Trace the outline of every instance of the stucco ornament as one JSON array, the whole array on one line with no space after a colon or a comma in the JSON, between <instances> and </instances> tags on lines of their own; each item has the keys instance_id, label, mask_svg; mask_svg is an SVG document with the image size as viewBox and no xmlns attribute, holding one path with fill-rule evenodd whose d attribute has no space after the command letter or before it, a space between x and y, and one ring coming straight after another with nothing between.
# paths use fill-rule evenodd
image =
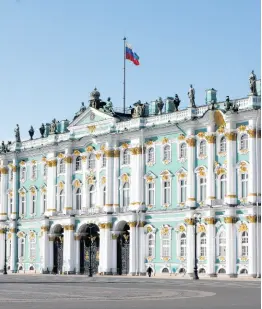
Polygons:
<instances>
[{"instance_id":1,"label":"stucco ornament","mask_svg":"<svg viewBox=\"0 0 262 309\"><path fill-rule=\"evenodd\" d=\"M178 136L178 140L181 141L185 140L185 135L181 134Z\"/></svg>"},{"instance_id":2,"label":"stucco ornament","mask_svg":"<svg viewBox=\"0 0 262 309\"><path fill-rule=\"evenodd\" d=\"M88 146L86 149L87 152L91 152L95 149L91 146Z\"/></svg>"},{"instance_id":3,"label":"stucco ornament","mask_svg":"<svg viewBox=\"0 0 262 309\"><path fill-rule=\"evenodd\" d=\"M160 232L162 233L160 234L165 236L169 234L169 227L165 226L163 227L162 228Z\"/></svg>"},{"instance_id":4,"label":"stucco ornament","mask_svg":"<svg viewBox=\"0 0 262 309\"><path fill-rule=\"evenodd\" d=\"M125 183L129 181L129 176L127 174L123 174L121 177L122 182Z\"/></svg>"},{"instance_id":5,"label":"stucco ornament","mask_svg":"<svg viewBox=\"0 0 262 309\"><path fill-rule=\"evenodd\" d=\"M242 222L239 227L238 230L240 232L248 231L248 228L246 224Z\"/></svg>"}]
</instances>

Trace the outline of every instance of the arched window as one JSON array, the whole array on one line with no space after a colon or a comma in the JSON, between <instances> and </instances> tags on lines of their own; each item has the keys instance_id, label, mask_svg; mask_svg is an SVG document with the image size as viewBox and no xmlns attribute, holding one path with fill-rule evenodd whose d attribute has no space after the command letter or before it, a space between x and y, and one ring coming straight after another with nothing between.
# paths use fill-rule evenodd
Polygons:
<instances>
[{"instance_id":1,"label":"arched window","mask_svg":"<svg viewBox=\"0 0 262 309\"><path fill-rule=\"evenodd\" d=\"M81 190L79 187L76 191L76 210L80 210L81 208Z\"/></svg>"},{"instance_id":2,"label":"arched window","mask_svg":"<svg viewBox=\"0 0 262 309\"><path fill-rule=\"evenodd\" d=\"M128 149L125 149L123 153L123 165L127 165L130 164L130 154Z\"/></svg>"},{"instance_id":3,"label":"arched window","mask_svg":"<svg viewBox=\"0 0 262 309\"><path fill-rule=\"evenodd\" d=\"M199 148L199 155L205 156L206 154L206 141L202 140L200 143Z\"/></svg>"},{"instance_id":4,"label":"arched window","mask_svg":"<svg viewBox=\"0 0 262 309\"><path fill-rule=\"evenodd\" d=\"M241 248L242 246L241 250L242 256L246 256L247 258L248 254L248 232L244 231L241 236Z\"/></svg>"},{"instance_id":5,"label":"arched window","mask_svg":"<svg viewBox=\"0 0 262 309\"><path fill-rule=\"evenodd\" d=\"M248 195L248 174L241 174L241 196L242 198L246 198Z\"/></svg>"},{"instance_id":6,"label":"arched window","mask_svg":"<svg viewBox=\"0 0 262 309\"><path fill-rule=\"evenodd\" d=\"M148 257L154 257L155 245L155 239L153 235L151 233L148 238Z\"/></svg>"},{"instance_id":7,"label":"arched window","mask_svg":"<svg viewBox=\"0 0 262 309\"><path fill-rule=\"evenodd\" d=\"M88 161L88 168L90 169L94 169L95 167L95 156L92 152L89 156Z\"/></svg>"},{"instance_id":8,"label":"arched window","mask_svg":"<svg viewBox=\"0 0 262 309\"><path fill-rule=\"evenodd\" d=\"M43 176L46 177L47 175L47 164L44 164L43 169Z\"/></svg>"},{"instance_id":9,"label":"arched window","mask_svg":"<svg viewBox=\"0 0 262 309\"><path fill-rule=\"evenodd\" d=\"M206 272L204 268L200 268L199 273L203 274L207 273Z\"/></svg>"},{"instance_id":10,"label":"arched window","mask_svg":"<svg viewBox=\"0 0 262 309\"><path fill-rule=\"evenodd\" d=\"M169 272L168 268L164 267L166 268L163 268L162 273L169 273Z\"/></svg>"},{"instance_id":11,"label":"arched window","mask_svg":"<svg viewBox=\"0 0 262 309\"><path fill-rule=\"evenodd\" d=\"M149 183L148 186L148 205L155 205L155 184L153 183Z\"/></svg>"},{"instance_id":12,"label":"arched window","mask_svg":"<svg viewBox=\"0 0 262 309\"><path fill-rule=\"evenodd\" d=\"M80 171L82 168L82 159L79 155L76 159L75 168L76 171Z\"/></svg>"},{"instance_id":13,"label":"arched window","mask_svg":"<svg viewBox=\"0 0 262 309\"><path fill-rule=\"evenodd\" d=\"M150 147L148 150L148 163L153 163L155 159L155 152L153 147Z\"/></svg>"},{"instance_id":14,"label":"arched window","mask_svg":"<svg viewBox=\"0 0 262 309\"><path fill-rule=\"evenodd\" d=\"M47 197L46 193L43 193L43 212L46 212L47 208Z\"/></svg>"},{"instance_id":15,"label":"arched window","mask_svg":"<svg viewBox=\"0 0 262 309\"><path fill-rule=\"evenodd\" d=\"M164 181L163 184L163 203L166 204L170 204L171 200L171 185L170 181Z\"/></svg>"},{"instance_id":16,"label":"arched window","mask_svg":"<svg viewBox=\"0 0 262 309\"><path fill-rule=\"evenodd\" d=\"M13 203L13 198L11 195L9 198L9 208L8 213L11 214L12 213Z\"/></svg>"},{"instance_id":17,"label":"arched window","mask_svg":"<svg viewBox=\"0 0 262 309\"><path fill-rule=\"evenodd\" d=\"M182 143L180 146L180 156L181 160L183 158L184 160L187 156L187 147L186 143Z\"/></svg>"},{"instance_id":18,"label":"arched window","mask_svg":"<svg viewBox=\"0 0 262 309\"><path fill-rule=\"evenodd\" d=\"M21 169L21 180L24 181L26 180L26 168L24 165Z\"/></svg>"},{"instance_id":19,"label":"arched window","mask_svg":"<svg viewBox=\"0 0 262 309\"><path fill-rule=\"evenodd\" d=\"M36 194L32 194L32 212L30 213L35 214L36 212Z\"/></svg>"},{"instance_id":20,"label":"arched window","mask_svg":"<svg viewBox=\"0 0 262 309\"><path fill-rule=\"evenodd\" d=\"M104 186L103 191L103 204L105 207L106 203L106 186Z\"/></svg>"},{"instance_id":21,"label":"arched window","mask_svg":"<svg viewBox=\"0 0 262 309\"><path fill-rule=\"evenodd\" d=\"M247 269L242 269L240 272L240 274L248 274L248 273Z\"/></svg>"},{"instance_id":22,"label":"arched window","mask_svg":"<svg viewBox=\"0 0 262 309\"><path fill-rule=\"evenodd\" d=\"M200 178L200 201L205 201L206 199L206 178Z\"/></svg>"},{"instance_id":23,"label":"arched window","mask_svg":"<svg viewBox=\"0 0 262 309\"><path fill-rule=\"evenodd\" d=\"M170 145L165 145L163 151L163 160L166 161L170 161L171 157L171 149Z\"/></svg>"},{"instance_id":24,"label":"arched window","mask_svg":"<svg viewBox=\"0 0 262 309\"><path fill-rule=\"evenodd\" d=\"M34 165L32 165L32 179L36 179L37 171L37 167L34 163Z\"/></svg>"},{"instance_id":25,"label":"arched window","mask_svg":"<svg viewBox=\"0 0 262 309\"><path fill-rule=\"evenodd\" d=\"M61 174L65 173L65 163L64 159L61 159L59 165L59 173Z\"/></svg>"},{"instance_id":26,"label":"arched window","mask_svg":"<svg viewBox=\"0 0 262 309\"><path fill-rule=\"evenodd\" d=\"M226 139L224 135L220 140L220 152L226 152Z\"/></svg>"},{"instance_id":27,"label":"arched window","mask_svg":"<svg viewBox=\"0 0 262 309\"><path fill-rule=\"evenodd\" d=\"M240 139L240 150L244 150L248 149L248 136L247 134L243 134Z\"/></svg>"},{"instance_id":28,"label":"arched window","mask_svg":"<svg viewBox=\"0 0 262 309\"><path fill-rule=\"evenodd\" d=\"M227 192L227 178L225 174L222 174L220 180L220 197L223 201L225 199Z\"/></svg>"},{"instance_id":29,"label":"arched window","mask_svg":"<svg viewBox=\"0 0 262 309\"><path fill-rule=\"evenodd\" d=\"M23 214L24 216L26 209L26 202L25 195L24 193L21 197L21 214Z\"/></svg>"},{"instance_id":30,"label":"arched window","mask_svg":"<svg viewBox=\"0 0 262 309\"><path fill-rule=\"evenodd\" d=\"M129 206L130 199L129 192L129 183L125 183L123 186L123 207Z\"/></svg>"},{"instance_id":31,"label":"arched window","mask_svg":"<svg viewBox=\"0 0 262 309\"><path fill-rule=\"evenodd\" d=\"M207 255L207 242L206 235L205 233L201 233L200 238L200 256L202 256L206 257Z\"/></svg>"},{"instance_id":32,"label":"arched window","mask_svg":"<svg viewBox=\"0 0 262 309\"><path fill-rule=\"evenodd\" d=\"M91 185L89 190L89 194L90 208L96 207L95 206L95 186L93 185Z\"/></svg>"},{"instance_id":33,"label":"arched window","mask_svg":"<svg viewBox=\"0 0 262 309\"><path fill-rule=\"evenodd\" d=\"M20 248L19 257L24 257L25 249L25 238L20 238Z\"/></svg>"},{"instance_id":34,"label":"arched window","mask_svg":"<svg viewBox=\"0 0 262 309\"><path fill-rule=\"evenodd\" d=\"M65 202L65 194L63 189L62 189L59 194L59 211L62 211L65 205L64 206Z\"/></svg>"},{"instance_id":35,"label":"arched window","mask_svg":"<svg viewBox=\"0 0 262 309\"><path fill-rule=\"evenodd\" d=\"M186 257L186 234L184 233L182 233L180 241L181 251L180 255L182 256L180 257Z\"/></svg>"},{"instance_id":36,"label":"arched window","mask_svg":"<svg viewBox=\"0 0 262 309\"><path fill-rule=\"evenodd\" d=\"M162 258L169 258L170 256L170 244L171 244L170 240L170 236L168 234L166 235L162 235Z\"/></svg>"},{"instance_id":37,"label":"arched window","mask_svg":"<svg viewBox=\"0 0 262 309\"><path fill-rule=\"evenodd\" d=\"M181 179L183 180L180 181L181 195L181 203L185 203L186 202L187 190L187 184L186 180Z\"/></svg>"},{"instance_id":38,"label":"arched window","mask_svg":"<svg viewBox=\"0 0 262 309\"><path fill-rule=\"evenodd\" d=\"M106 155L104 154L102 154L102 167L106 167Z\"/></svg>"},{"instance_id":39,"label":"arched window","mask_svg":"<svg viewBox=\"0 0 262 309\"><path fill-rule=\"evenodd\" d=\"M36 258L36 236L30 238L29 249L30 258Z\"/></svg>"},{"instance_id":40,"label":"arched window","mask_svg":"<svg viewBox=\"0 0 262 309\"><path fill-rule=\"evenodd\" d=\"M223 274L227 273L226 272L224 268L220 268L222 269L219 269L218 273Z\"/></svg>"},{"instance_id":41,"label":"arched window","mask_svg":"<svg viewBox=\"0 0 262 309\"><path fill-rule=\"evenodd\" d=\"M222 231L219 236L219 241L218 246L219 244L219 251L218 249L219 253L218 251L219 256L221 256L225 257L226 255L226 236L225 231Z\"/></svg>"}]
</instances>

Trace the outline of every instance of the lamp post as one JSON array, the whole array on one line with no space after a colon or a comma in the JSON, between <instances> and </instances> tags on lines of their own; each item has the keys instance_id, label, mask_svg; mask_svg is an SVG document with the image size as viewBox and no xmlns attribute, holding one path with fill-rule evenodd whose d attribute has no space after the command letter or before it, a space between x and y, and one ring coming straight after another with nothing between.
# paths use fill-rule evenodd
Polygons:
<instances>
[{"instance_id":1,"label":"lamp post","mask_svg":"<svg viewBox=\"0 0 262 309\"><path fill-rule=\"evenodd\" d=\"M92 228L95 226L91 224L88 226L89 230L89 235L90 233L89 237L90 241L89 252L89 273L88 277L92 277L93 276L92 271L92 247L93 243L96 238L96 236L92 236Z\"/></svg>"},{"instance_id":2,"label":"lamp post","mask_svg":"<svg viewBox=\"0 0 262 309\"><path fill-rule=\"evenodd\" d=\"M5 240L5 251L4 262L4 266L3 275L7 275L7 267L6 263L7 259L7 239L6 235L7 233L7 229L5 226L4 230Z\"/></svg>"},{"instance_id":3,"label":"lamp post","mask_svg":"<svg viewBox=\"0 0 262 309\"><path fill-rule=\"evenodd\" d=\"M198 263L197 256L197 223L200 222L200 214L194 214L194 218L195 234L195 260L194 258L195 262L194 269L193 279L195 280L199 280L198 274L198 270L197 261Z\"/></svg>"}]
</instances>

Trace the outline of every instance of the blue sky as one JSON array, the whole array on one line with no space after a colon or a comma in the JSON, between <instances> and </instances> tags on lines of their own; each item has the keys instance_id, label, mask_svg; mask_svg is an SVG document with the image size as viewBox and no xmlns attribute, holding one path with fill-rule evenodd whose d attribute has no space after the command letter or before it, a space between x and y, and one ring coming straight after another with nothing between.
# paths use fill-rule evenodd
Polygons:
<instances>
[{"instance_id":1,"label":"blue sky","mask_svg":"<svg viewBox=\"0 0 262 309\"><path fill-rule=\"evenodd\" d=\"M187 92L190 84L194 84L197 105L204 105L205 89L213 87L218 90L218 99L223 100L227 94L232 98L247 96L249 91L248 77L252 68L260 76L260 0L201 0L197 1L181 0L135 0L131 1L113 0L0 0L0 108L1 112L0 131L0 140L14 139L14 130L16 123L20 123L22 139L28 139L28 130L32 124L37 132L35 137L39 135L38 130L42 122L50 122L54 117L59 120L71 119L79 109L82 101L88 104L89 94L96 85L104 99L110 96L115 106L121 106L123 94L123 43L122 39L125 35L140 59L141 64L138 68L131 63L127 62L127 106L139 100L149 102L160 96L164 98L178 93L184 106L188 104Z\"/></svg>"}]
</instances>

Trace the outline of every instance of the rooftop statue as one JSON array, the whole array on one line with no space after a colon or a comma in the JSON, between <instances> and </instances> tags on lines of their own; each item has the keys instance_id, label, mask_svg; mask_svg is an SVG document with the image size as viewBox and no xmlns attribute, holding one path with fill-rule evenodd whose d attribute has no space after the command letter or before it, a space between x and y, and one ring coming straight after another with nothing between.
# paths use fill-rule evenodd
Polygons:
<instances>
[{"instance_id":1,"label":"rooftop statue","mask_svg":"<svg viewBox=\"0 0 262 309\"><path fill-rule=\"evenodd\" d=\"M41 138L44 138L45 129L45 125L42 123L41 127L39 129L41 136Z\"/></svg>"},{"instance_id":2,"label":"rooftop statue","mask_svg":"<svg viewBox=\"0 0 262 309\"><path fill-rule=\"evenodd\" d=\"M180 100L177 94L175 94L174 103L175 107L175 111L178 111L178 107L179 107L181 101Z\"/></svg>"},{"instance_id":3,"label":"rooftop statue","mask_svg":"<svg viewBox=\"0 0 262 309\"><path fill-rule=\"evenodd\" d=\"M227 95L226 100L224 104L226 112L227 111L231 110L231 111L235 112L238 111L238 108L236 104L231 101L230 100L229 95L228 97Z\"/></svg>"},{"instance_id":4,"label":"rooftop statue","mask_svg":"<svg viewBox=\"0 0 262 309\"><path fill-rule=\"evenodd\" d=\"M131 110L132 118L136 118L143 117L144 113L144 105L140 100L132 105L134 105L134 108Z\"/></svg>"},{"instance_id":5,"label":"rooftop statue","mask_svg":"<svg viewBox=\"0 0 262 309\"><path fill-rule=\"evenodd\" d=\"M17 143L20 143L21 142L20 133L19 125L17 123L17 125L14 131L15 133L15 138Z\"/></svg>"},{"instance_id":6,"label":"rooftop statue","mask_svg":"<svg viewBox=\"0 0 262 309\"><path fill-rule=\"evenodd\" d=\"M108 113L112 113L112 114L114 113L113 106L112 101L111 103L111 99L110 96L107 100L106 105L103 107L104 111L104 112Z\"/></svg>"},{"instance_id":7,"label":"rooftop statue","mask_svg":"<svg viewBox=\"0 0 262 309\"><path fill-rule=\"evenodd\" d=\"M57 131L57 123L56 119L53 119L51 125L50 126L50 130L49 134L56 134L57 133L56 129Z\"/></svg>"},{"instance_id":8,"label":"rooftop statue","mask_svg":"<svg viewBox=\"0 0 262 309\"><path fill-rule=\"evenodd\" d=\"M86 105L85 107L84 102L82 102L81 105L80 110L76 113L75 114L74 119L75 119L79 116L86 110Z\"/></svg>"},{"instance_id":9,"label":"rooftop statue","mask_svg":"<svg viewBox=\"0 0 262 309\"><path fill-rule=\"evenodd\" d=\"M195 90L192 85L191 83L190 88L188 92L188 96L190 100L190 106L188 107L192 107L195 108L196 107L195 102Z\"/></svg>"},{"instance_id":10,"label":"rooftop statue","mask_svg":"<svg viewBox=\"0 0 262 309\"><path fill-rule=\"evenodd\" d=\"M4 141L3 140L0 148L0 153L6 153L7 152L7 148L5 144L4 145Z\"/></svg>"},{"instance_id":11,"label":"rooftop statue","mask_svg":"<svg viewBox=\"0 0 262 309\"><path fill-rule=\"evenodd\" d=\"M252 92L249 94L256 96L257 96L256 83L256 76L254 72L254 71L253 69L249 77L250 91Z\"/></svg>"},{"instance_id":12,"label":"rooftop statue","mask_svg":"<svg viewBox=\"0 0 262 309\"><path fill-rule=\"evenodd\" d=\"M33 126L31 126L29 132L28 130L30 137L30 139L33 140L34 132Z\"/></svg>"},{"instance_id":13,"label":"rooftop statue","mask_svg":"<svg viewBox=\"0 0 262 309\"><path fill-rule=\"evenodd\" d=\"M164 108L164 103L161 97L160 96L158 100L156 100L156 105L158 110L158 114L162 114L163 106Z\"/></svg>"}]
</instances>

